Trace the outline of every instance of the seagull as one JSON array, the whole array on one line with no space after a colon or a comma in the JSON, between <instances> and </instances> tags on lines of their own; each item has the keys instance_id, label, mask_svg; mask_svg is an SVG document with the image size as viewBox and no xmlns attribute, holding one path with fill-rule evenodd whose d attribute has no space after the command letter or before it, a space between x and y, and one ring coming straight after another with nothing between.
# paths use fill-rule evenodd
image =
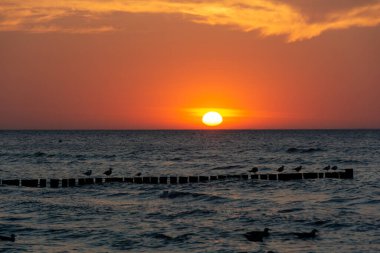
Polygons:
<instances>
[{"instance_id":1,"label":"seagull","mask_svg":"<svg viewBox=\"0 0 380 253\"><path fill-rule=\"evenodd\" d=\"M15 235L13 234L12 233L10 237L6 236L0 236L0 241L8 241L15 242Z\"/></svg>"},{"instance_id":2,"label":"seagull","mask_svg":"<svg viewBox=\"0 0 380 253\"><path fill-rule=\"evenodd\" d=\"M141 174L143 173L139 172L135 175L137 176L141 176Z\"/></svg>"},{"instance_id":3,"label":"seagull","mask_svg":"<svg viewBox=\"0 0 380 253\"><path fill-rule=\"evenodd\" d=\"M329 165L324 168L322 169L327 171L330 170L331 166Z\"/></svg>"},{"instance_id":4,"label":"seagull","mask_svg":"<svg viewBox=\"0 0 380 253\"><path fill-rule=\"evenodd\" d=\"M252 169L247 172L256 173L258 172L258 168L257 167L253 167Z\"/></svg>"},{"instance_id":5,"label":"seagull","mask_svg":"<svg viewBox=\"0 0 380 253\"><path fill-rule=\"evenodd\" d=\"M266 228L265 227L264 231L253 231L245 233L244 236L245 236L247 240L257 242L262 242L264 237L268 237L270 235L269 232L270 229Z\"/></svg>"},{"instance_id":6,"label":"seagull","mask_svg":"<svg viewBox=\"0 0 380 253\"><path fill-rule=\"evenodd\" d=\"M314 238L318 235L317 234L319 231L315 229L314 229L309 233L292 233L295 235L299 238L302 239L307 239Z\"/></svg>"},{"instance_id":7,"label":"seagull","mask_svg":"<svg viewBox=\"0 0 380 253\"><path fill-rule=\"evenodd\" d=\"M334 171L338 169L338 167L336 166L331 167L331 170L335 170Z\"/></svg>"},{"instance_id":8,"label":"seagull","mask_svg":"<svg viewBox=\"0 0 380 253\"><path fill-rule=\"evenodd\" d=\"M279 172L283 172L284 170L284 165L283 165L276 170Z\"/></svg>"},{"instance_id":9,"label":"seagull","mask_svg":"<svg viewBox=\"0 0 380 253\"><path fill-rule=\"evenodd\" d=\"M302 170L302 166L299 166L293 169L297 172L300 172Z\"/></svg>"},{"instance_id":10,"label":"seagull","mask_svg":"<svg viewBox=\"0 0 380 253\"><path fill-rule=\"evenodd\" d=\"M103 173L104 174L107 176L110 176L112 173L112 168L109 168L108 170Z\"/></svg>"},{"instance_id":11,"label":"seagull","mask_svg":"<svg viewBox=\"0 0 380 253\"><path fill-rule=\"evenodd\" d=\"M90 176L92 174L92 170L88 170L82 174L85 174L83 175Z\"/></svg>"}]
</instances>

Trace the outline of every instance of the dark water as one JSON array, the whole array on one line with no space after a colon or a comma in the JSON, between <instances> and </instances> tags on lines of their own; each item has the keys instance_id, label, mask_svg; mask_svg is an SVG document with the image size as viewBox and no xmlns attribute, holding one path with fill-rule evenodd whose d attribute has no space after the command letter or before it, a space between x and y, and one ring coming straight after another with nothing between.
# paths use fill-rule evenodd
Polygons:
<instances>
[{"instance_id":1,"label":"dark water","mask_svg":"<svg viewBox=\"0 0 380 253\"><path fill-rule=\"evenodd\" d=\"M345 168L354 168L355 180L324 179L287 182L267 181L227 181L188 185L147 185L111 184L62 189L38 189L6 186L0 187L0 235L17 234L16 243L0 242L0 251L13 252L113 252L129 250L135 252L265 252L270 250L277 252L380 252L380 131L69 131L12 132L4 131L0 133L0 178L6 179L21 178L51 178L82 177L82 173L91 168L95 176L99 176L110 167L114 168L114 176L130 176L140 172L144 175L212 175L245 172L253 166L258 166L261 170L270 172L281 165L291 168L302 164L308 172L329 164ZM249 242L241 235L251 230L262 229L270 227L273 235L262 243ZM320 231L319 238L312 240L300 240L293 237L290 232L311 231L314 227Z\"/></svg>"}]
</instances>

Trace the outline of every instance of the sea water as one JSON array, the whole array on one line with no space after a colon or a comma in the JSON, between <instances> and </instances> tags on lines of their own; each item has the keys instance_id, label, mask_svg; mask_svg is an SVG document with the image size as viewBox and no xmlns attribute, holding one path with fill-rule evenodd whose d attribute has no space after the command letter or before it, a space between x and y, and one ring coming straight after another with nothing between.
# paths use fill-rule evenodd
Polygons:
<instances>
[{"instance_id":1,"label":"sea water","mask_svg":"<svg viewBox=\"0 0 380 253\"><path fill-rule=\"evenodd\" d=\"M128 250L132 252L368 252L380 252L380 131L370 130L290 131L0 131L0 179L74 178L85 177L83 173L91 168L94 177L102 177L104 171L113 167L113 175L123 177L133 176L140 172L144 176L176 175L180 176L237 174L246 173L253 167L259 167L259 173L274 173L279 166L285 165L285 172L294 172L293 168L302 164L305 172L321 171L326 165L337 165L339 169L354 168L354 180L330 179L304 180L297 181L231 180L181 185L136 185L124 183L117 183L69 188L32 188L9 186L0 186L0 235L16 234L16 242L0 242L0 251L9 252L119 252ZM272 234L262 242L250 242L242 234L254 230L263 230L267 226ZM293 237L292 232L309 232L316 228L320 233L315 239L303 240Z\"/></svg>"}]
</instances>

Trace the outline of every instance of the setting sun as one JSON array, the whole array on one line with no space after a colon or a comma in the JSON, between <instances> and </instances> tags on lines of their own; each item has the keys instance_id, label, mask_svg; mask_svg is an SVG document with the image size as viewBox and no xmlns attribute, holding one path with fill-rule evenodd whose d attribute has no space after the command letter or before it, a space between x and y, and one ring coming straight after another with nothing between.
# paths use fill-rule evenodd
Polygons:
<instances>
[{"instance_id":1,"label":"setting sun","mask_svg":"<svg viewBox=\"0 0 380 253\"><path fill-rule=\"evenodd\" d=\"M217 112L207 112L207 113L203 115L202 121L205 125L210 126L216 126L220 125L223 121L223 117Z\"/></svg>"}]
</instances>

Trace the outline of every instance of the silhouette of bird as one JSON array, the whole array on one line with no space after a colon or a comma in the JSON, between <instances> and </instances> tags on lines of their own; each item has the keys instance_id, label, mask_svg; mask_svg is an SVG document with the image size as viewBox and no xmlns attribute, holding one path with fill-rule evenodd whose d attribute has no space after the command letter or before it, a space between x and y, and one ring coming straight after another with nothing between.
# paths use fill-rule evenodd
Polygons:
<instances>
[{"instance_id":1,"label":"silhouette of bird","mask_svg":"<svg viewBox=\"0 0 380 253\"><path fill-rule=\"evenodd\" d=\"M334 171L338 169L338 167L336 166L331 167L331 170L335 170Z\"/></svg>"},{"instance_id":2,"label":"silhouette of bird","mask_svg":"<svg viewBox=\"0 0 380 253\"><path fill-rule=\"evenodd\" d=\"M292 233L295 235L299 238L302 239L306 239L315 238L317 236L318 230L314 229L309 233Z\"/></svg>"},{"instance_id":3,"label":"silhouette of bird","mask_svg":"<svg viewBox=\"0 0 380 253\"><path fill-rule=\"evenodd\" d=\"M107 176L110 176L112 173L112 168L109 168L108 170L103 173L104 174Z\"/></svg>"},{"instance_id":4,"label":"silhouette of bird","mask_svg":"<svg viewBox=\"0 0 380 253\"><path fill-rule=\"evenodd\" d=\"M328 167L327 165L324 169L323 167L323 170L329 171L331 167L329 164Z\"/></svg>"},{"instance_id":5,"label":"silhouette of bird","mask_svg":"<svg viewBox=\"0 0 380 253\"><path fill-rule=\"evenodd\" d=\"M284 165L283 165L276 170L279 172L283 172L284 170Z\"/></svg>"},{"instance_id":6,"label":"silhouette of bird","mask_svg":"<svg viewBox=\"0 0 380 253\"><path fill-rule=\"evenodd\" d=\"M8 241L15 242L15 235L13 234L12 233L10 237L6 236L0 236L0 241Z\"/></svg>"},{"instance_id":7,"label":"silhouette of bird","mask_svg":"<svg viewBox=\"0 0 380 253\"><path fill-rule=\"evenodd\" d=\"M257 242L262 242L264 237L268 237L270 235L269 232L270 229L266 228L265 227L264 231L253 231L245 233L244 236L245 236L247 240Z\"/></svg>"},{"instance_id":8,"label":"silhouette of bird","mask_svg":"<svg viewBox=\"0 0 380 253\"><path fill-rule=\"evenodd\" d=\"M92 174L92 170L88 170L82 174L85 174L83 175L90 176Z\"/></svg>"},{"instance_id":9,"label":"silhouette of bird","mask_svg":"<svg viewBox=\"0 0 380 253\"><path fill-rule=\"evenodd\" d=\"M300 172L301 171L303 167L301 166L299 166L293 169L297 172Z\"/></svg>"},{"instance_id":10,"label":"silhouette of bird","mask_svg":"<svg viewBox=\"0 0 380 253\"><path fill-rule=\"evenodd\" d=\"M136 176L141 176L142 174L143 173L140 172L136 173Z\"/></svg>"},{"instance_id":11,"label":"silhouette of bird","mask_svg":"<svg viewBox=\"0 0 380 253\"><path fill-rule=\"evenodd\" d=\"M257 167L253 167L252 169L247 172L256 173L258 172L258 168Z\"/></svg>"}]
</instances>

